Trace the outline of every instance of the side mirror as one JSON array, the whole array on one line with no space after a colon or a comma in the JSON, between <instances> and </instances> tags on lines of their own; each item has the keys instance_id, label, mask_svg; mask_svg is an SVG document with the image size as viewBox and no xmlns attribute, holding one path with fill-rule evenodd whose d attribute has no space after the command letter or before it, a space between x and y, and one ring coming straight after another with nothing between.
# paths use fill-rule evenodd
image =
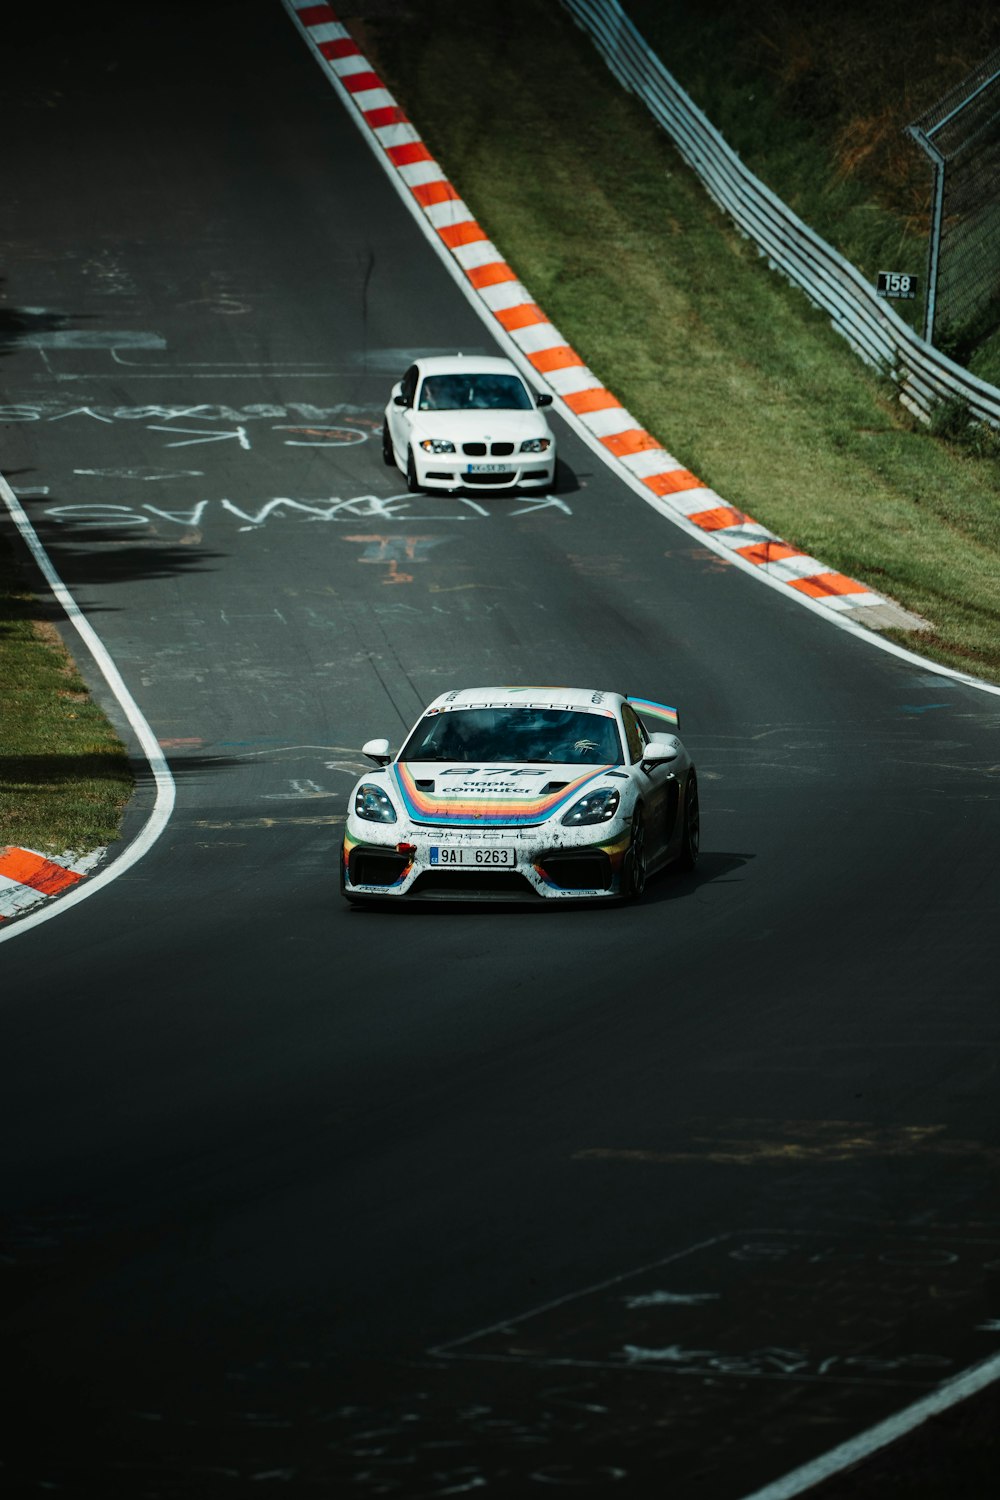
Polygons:
<instances>
[{"instance_id":1,"label":"side mirror","mask_svg":"<svg viewBox=\"0 0 1000 1500\"><path fill-rule=\"evenodd\" d=\"M536 394L536 404L539 408L553 405L553 398L552 393L544 392Z\"/></svg>"},{"instance_id":2,"label":"side mirror","mask_svg":"<svg viewBox=\"0 0 1000 1500\"><path fill-rule=\"evenodd\" d=\"M401 393L397 393L393 395L393 404L398 407L405 408L409 405L406 397Z\"/></svg>"},{"instance_id":3,"label":"side mirror","mask_svg":"<svg viewBox=\"0 0 1000 1500\"><path fill-rule=\"evenodd\" d=\"M679 748L675 740L657 736L652 737L644 749L641 764L646 767L668 764L676 760L679 754Z\"/></svg>"},{"instance_id":4,"label":"side mirror","mask_svg":"<svg viewBox=\"0 0 1000 1500\"><path fill-rule=\"evenodd\" d=\"M388 764L392 757L390 752L389 741L384 738L377 738L366 742L362 748L362 753L368 758L380 766Z\"/></svg>"}]
</instances>

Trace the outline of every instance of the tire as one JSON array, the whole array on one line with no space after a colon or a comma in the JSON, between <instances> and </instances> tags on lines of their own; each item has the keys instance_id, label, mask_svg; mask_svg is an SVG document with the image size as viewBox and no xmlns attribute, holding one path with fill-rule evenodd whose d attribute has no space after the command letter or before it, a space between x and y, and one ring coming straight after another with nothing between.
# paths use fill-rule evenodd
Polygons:
<instances>
[{"instance_id":1,"label":"tire","mask_svg":"<svg viewBox=\"0 0 1000 1500\"><path fill-rule=\"evenodd\" d=\"M391 439L387 422L384 421L382 431L382 453L383 461L387 467L396 468L396 462Z\"/></svg>"},{"instance_id":2,"label":"tire","mask_svg":"<svg viewBox=\"0 0 1000 1500\"><path fill-rule=\"evenodd\" d=\"M406 477L407 488L410 493L420 493L421 487L418 481L417 477L415 461L412 450L408 451Z\"/></svg>"},{"instance_id":3,"label":"tire","mask_svg":"<svg viewBox=\"0 0 1000 1500\"><path fill-rule=\"evenodd\" d=\"M700 807L696 773L692 769L689 774L685 790L681 846L678 861L679 868L688 871L694 870L698 861L700 846Z\"/></svg>"},{"instance_id":4,"label":"tire","mask_svg":"<svg viewBox=\"0 0 1000 1500\"><path fill-rule=\"evenodd\" d=\"M638 901L642 896L646 886L647 872L645 829L642 808L637 806L633 814L632 823L632 836L625 858L622 895L629 901Z\"/></svg>"}]
</instances>

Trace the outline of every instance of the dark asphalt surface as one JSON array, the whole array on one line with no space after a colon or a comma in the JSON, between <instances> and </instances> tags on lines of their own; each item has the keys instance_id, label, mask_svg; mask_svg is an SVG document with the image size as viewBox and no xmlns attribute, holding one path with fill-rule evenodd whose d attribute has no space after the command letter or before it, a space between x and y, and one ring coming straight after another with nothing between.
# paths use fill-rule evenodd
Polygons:
<instances>
[{"instance_id":1,"label":"dark asphalt surface","mask_svg":"<svg viewBox=\"0 0 1000 1500\"><path fill-rule=\"evenodd\" d=\"M6 93L17 145L3 160L2 467L171 758L179 789L176 816L152 853L105 892L0 947L0 1335L13 1383L0 1450L5 1493L123 1496L656 1494L736 1500L904 1406L1000 1347L997 1066L1000 701L869 648L723 562L645 507L560 425L562 472L554 500L409 498L378 452L381 405L412 351L489 349L489 335L425 245L278 4L214 4L136 15L124 5L48 9L6 21ZM428 698L451 685L550 681L618 688L676 704L701 774L705 855L697 877L660 876L635 909L351 911L336 894L339 828L364 739L400 736ZM882 1459L877 1484L909 1495L945 1456L953 1493L983 1494L981 1434L996 1426L993 1395ZM865 1495L863 1473L821 1493Z\"/></svg>"}]
</instances>

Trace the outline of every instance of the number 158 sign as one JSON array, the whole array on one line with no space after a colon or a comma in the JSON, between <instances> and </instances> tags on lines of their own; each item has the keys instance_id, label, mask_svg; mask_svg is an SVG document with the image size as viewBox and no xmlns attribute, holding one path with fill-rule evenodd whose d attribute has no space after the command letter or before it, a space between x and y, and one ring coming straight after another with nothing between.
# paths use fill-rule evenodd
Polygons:
<instances>
[{"instance_id":1,"label":"number 158 sign","mask_svg":"<svg viewBox=\"0 0 1000 1500\"><path fill-rule=\"evenodd\" d=\"M912 299L916 296L917 286L917 277L908 273L888 272L878 272L876 294L881 297L901 299Z\"/></svg>"}]
</instances>

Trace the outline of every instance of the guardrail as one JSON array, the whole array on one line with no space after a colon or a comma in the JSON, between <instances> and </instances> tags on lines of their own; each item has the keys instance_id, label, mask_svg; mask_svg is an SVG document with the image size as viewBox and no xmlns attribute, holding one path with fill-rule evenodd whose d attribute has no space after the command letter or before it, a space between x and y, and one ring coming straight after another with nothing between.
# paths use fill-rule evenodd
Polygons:
<instances>
[{"instance_id":1,"label":"guardrail","mask_svg":"<svg viewBox=\"0 0 1000 1500\"><path fill-rule=\"evenodd\" d=\"M865 361L893 379L899 388L901 402L925 421L941 403L962 403L971 418L1000 426L1000 389L982 381L923 341L881 298L855 267L806 225L750 171L651 50L617 0L561 0L579 26L589 34L612 72L623 86L643 101L712 197L772 264L832 318L832 323Z\"/></svg>"}]
</instances>

